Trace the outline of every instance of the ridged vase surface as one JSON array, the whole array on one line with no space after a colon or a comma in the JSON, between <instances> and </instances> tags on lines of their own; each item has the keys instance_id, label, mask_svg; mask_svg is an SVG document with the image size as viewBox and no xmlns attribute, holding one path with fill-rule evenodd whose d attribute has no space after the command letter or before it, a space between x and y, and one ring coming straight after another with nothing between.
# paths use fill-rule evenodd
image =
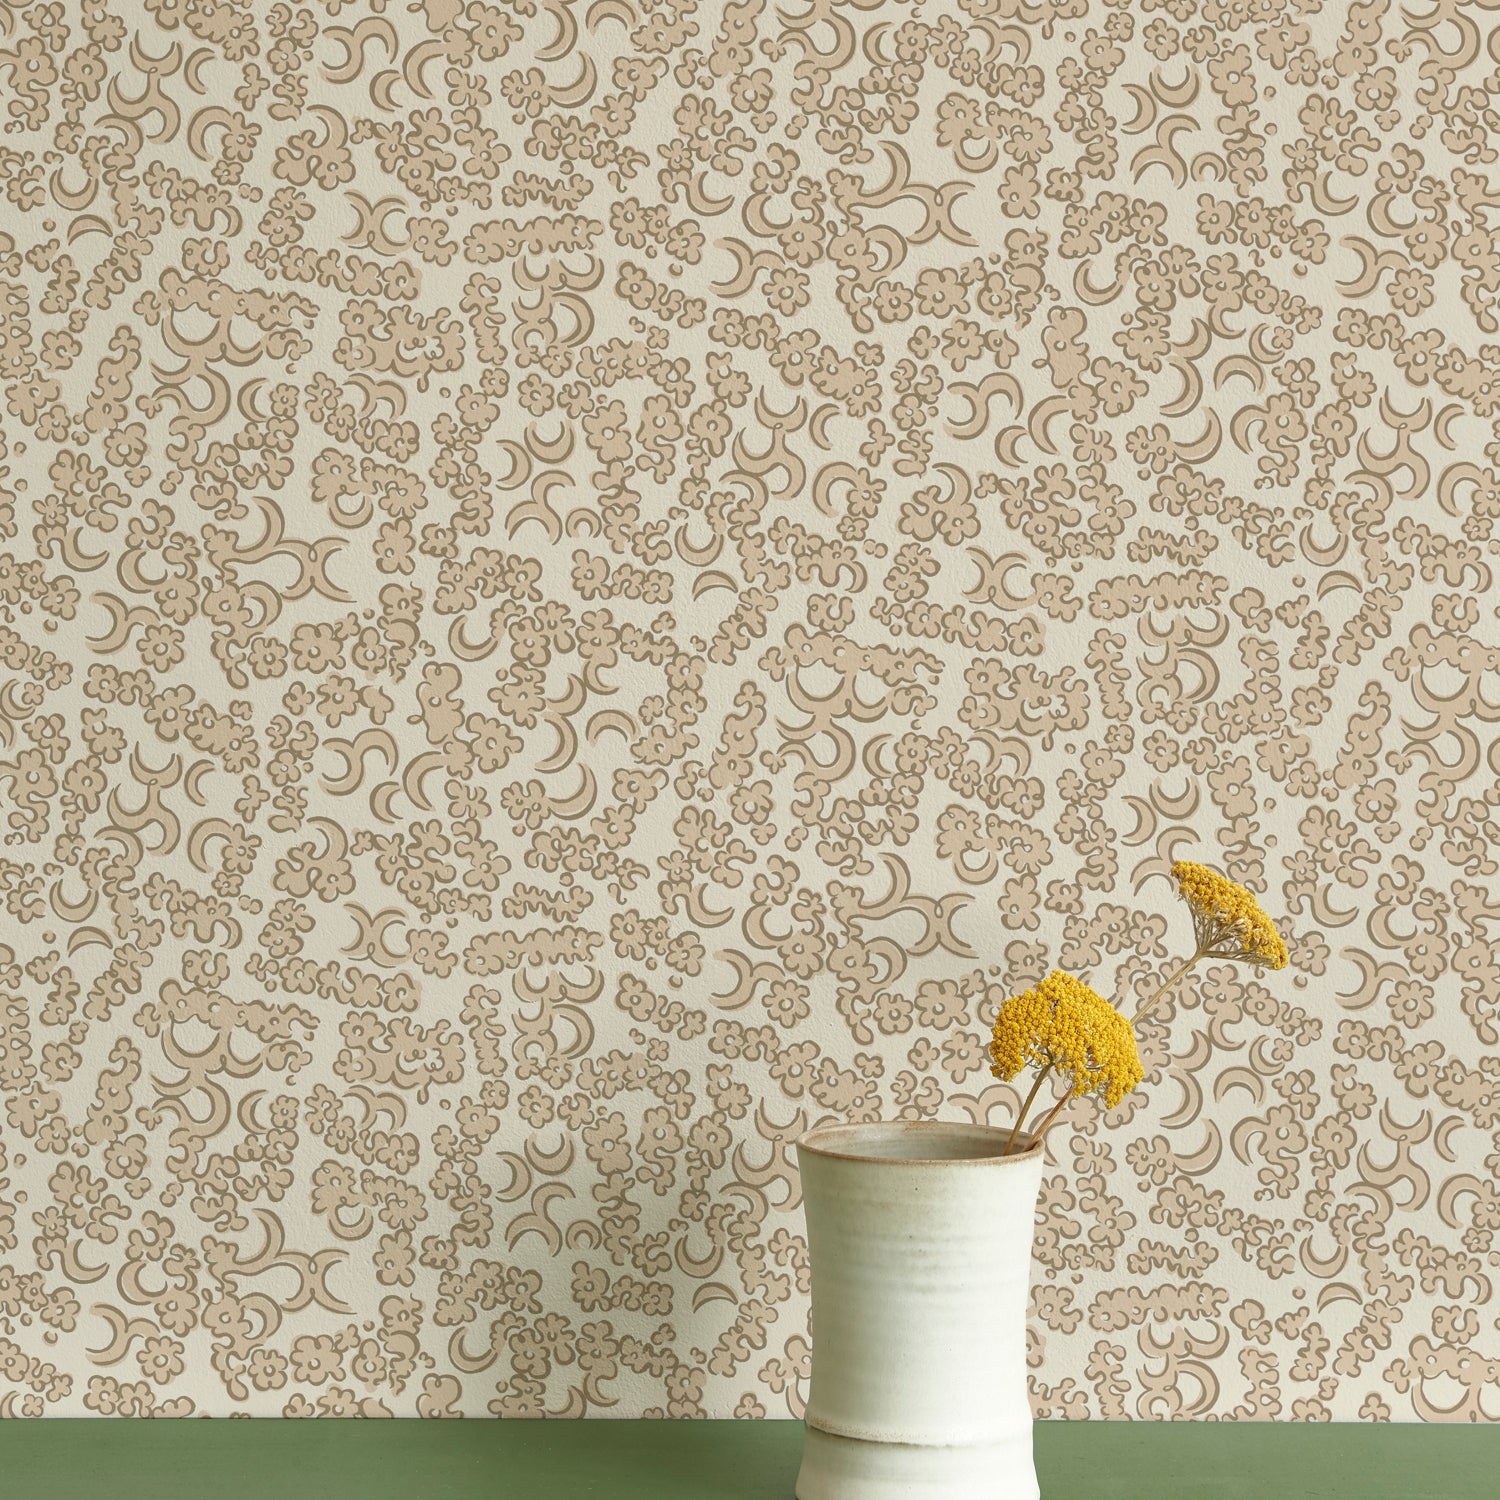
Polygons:
<instances>
[{"instance_id":1,"label":"ridged vase surface","mask_svg":"<svg viewBox=\"0 0 1500 1500\"><path fill-rule=\"evenodd\" d=\"M1032 1242L1043 1165L1042 1148L1023 1137L1026 1150L1003 1156L1007 1130L939 1121L825 1126L806 1134L797 1145L810 1252L812 1371L796 1500L1038 1500L1025 1356Z\"/></svg>"}]
</instances>

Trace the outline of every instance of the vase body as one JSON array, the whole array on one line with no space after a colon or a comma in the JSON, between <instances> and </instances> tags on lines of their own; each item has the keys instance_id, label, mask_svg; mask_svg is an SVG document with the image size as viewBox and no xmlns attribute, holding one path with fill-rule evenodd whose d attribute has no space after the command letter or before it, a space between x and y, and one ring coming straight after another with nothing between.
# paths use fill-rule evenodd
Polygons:
<instances>
[{"instance_id":1,"label":"vase body","mask_svg":"<svg viewBox=\"0 0 1500 1500\"><path fill-rule=\"evenodd\" d=\"M797 1142L810 1254L812 1371L796 1500L1038 1500L1025 1355L1031 1255L1043 1148L1023 1136L1024 1152L1002 1156L1008 1132L985 1126L936 1122L821 1126Z\"/></svg>"}]
</instances>

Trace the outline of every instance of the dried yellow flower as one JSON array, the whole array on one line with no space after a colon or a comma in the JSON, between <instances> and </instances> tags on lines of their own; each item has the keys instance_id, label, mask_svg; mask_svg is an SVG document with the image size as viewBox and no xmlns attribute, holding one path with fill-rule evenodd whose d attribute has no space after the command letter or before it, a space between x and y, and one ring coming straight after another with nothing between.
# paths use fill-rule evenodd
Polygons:
<instances>
[{"instance_id":1,"label":"dried yellow flower","mask_svg":"<svg viewBox=\"0 0 1500 1500\"><path fill-rule=\"evenodd\" d=\"M992 1075L1009 1081L1027 1064L1058 1072L1070 1081L1069 1097L1097 1092L1110 1108L1139 1083L1143 1075L1132 1027L1105 998L1071 974L1057 969L1034 987L1005 1001L997 1018L990 1047Z\"/></svg>"},{"instance_id":2,"label":"dried yellow flower","mask_svg":"<svg viewBox=\"0 0 1500 1500\"><path fill-rule=\"evenodd\" d=\"M1289 961L1285 944L1270 918L1248 889L1206 866L1185 860L1174 863L1171 872L1192 913L1200 956L1244 961L1274 969L1284 968Z\"/></svg>"}]
</instances>

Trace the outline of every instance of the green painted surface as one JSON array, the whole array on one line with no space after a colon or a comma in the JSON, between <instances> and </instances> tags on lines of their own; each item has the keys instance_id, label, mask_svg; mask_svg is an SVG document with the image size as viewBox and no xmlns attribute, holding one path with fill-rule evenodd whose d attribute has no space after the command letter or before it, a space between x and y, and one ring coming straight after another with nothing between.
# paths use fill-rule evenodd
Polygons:
<instances>
[{"instance_id":1,"label":"green painted surface","mask_svg":"<svg viewBox=\"0 0 1500 1500\"><path fill-rule=\"evenodd\" d=\"M802 1430L793 1422L117 1420L13 1420L0 1427L0 1495L9 1500L548 1500L791 1500ZM1500 1426L1142 1423L1044 1423L1037 1428L1036 1447L1044 1500L1486 1500L1500 1495Z\"/></svg>"}]
</instances>

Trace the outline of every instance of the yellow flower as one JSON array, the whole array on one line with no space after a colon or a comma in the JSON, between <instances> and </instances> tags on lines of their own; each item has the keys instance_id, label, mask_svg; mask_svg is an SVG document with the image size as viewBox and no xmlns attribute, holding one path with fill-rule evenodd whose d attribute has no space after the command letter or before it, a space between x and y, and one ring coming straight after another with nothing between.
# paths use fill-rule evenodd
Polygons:
<instances>
[{"instance_id":1,"label":"yellow flower","mask_svg":"<svg viewBox=\"0 0 1500 1500\"><path fill-rule=\"evenodd\" d=\"M1274 969L1284 968L1289 960L1285 944L1270 918L1247 888L1203 865L1180 860L1171 867L1180 892L1192 912L1200 956L1244 961Z\"/></svg>"},{"instance_id":2,"label":"yellow flower","mask_svg":"<svg viewBox=\"0 0 1500 1500\"><path fill-rule=\"evenodd\" d=\"M1073 975L1057 969L1032 988L1005 1001L997 1018L990 1047L993 1076L1009 1080L1026 1065L1052 1069L1070 1080L1069 1096L1098 1093L1110 1108L1139 1083L1143 1073L1131 1024L1103 997Z\"/></svg>"}]
</instances>

